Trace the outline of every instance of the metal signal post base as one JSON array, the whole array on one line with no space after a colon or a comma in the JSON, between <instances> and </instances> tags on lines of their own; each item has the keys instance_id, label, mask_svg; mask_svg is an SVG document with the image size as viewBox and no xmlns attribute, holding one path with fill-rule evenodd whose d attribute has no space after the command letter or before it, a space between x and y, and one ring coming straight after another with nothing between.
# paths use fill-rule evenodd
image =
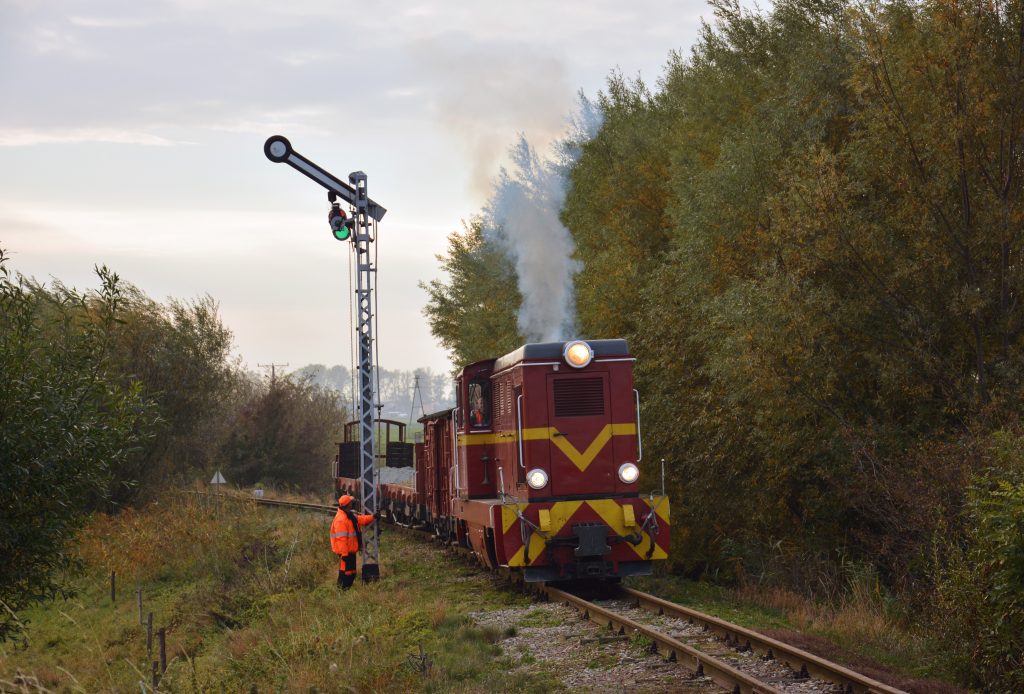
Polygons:
<instances>
[{"instance_id":1,"label":"metal signal post base","mask_svg":"<svg viewBox=\"0 0 1024 694\"><path fill-rule=\"evenodd\" d=\"M364 564L362 568L362 579L364 583L369 583L378 580L380 577L379 564Z\"/></svg>"}]
</instances>

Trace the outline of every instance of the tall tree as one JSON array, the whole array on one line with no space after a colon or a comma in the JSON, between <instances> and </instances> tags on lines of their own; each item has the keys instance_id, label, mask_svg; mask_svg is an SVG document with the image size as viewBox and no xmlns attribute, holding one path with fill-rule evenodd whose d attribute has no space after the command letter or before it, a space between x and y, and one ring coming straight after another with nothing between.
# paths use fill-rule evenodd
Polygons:
<instances>
[{"instance_id":1,"label":"tall tree","mask_svg":"<svg viewBox=\"0 0 1024 694\"><path fill-rule=\"evenodd\" d=\"M22 624L17 614L33 603L54 597L67 589L65 574L72 562L67 544L97 500L105 496L113 470L127 461L137 447L144 442L153 414L143 399L138 383L109 378L112 338L124 297L117 275L102 267L97 270L102 285L98 291L86 296L57 283L49 288L12 276L6 265L7 259L0 248L0 556L0 641L20 632Z\"/></svg>"},{"instance_id":2,"label":"tall tree","mask_svg":"<svg viewBox=\"0 0 1024 694\"><path fill-rule=\"evenodd\" d=\"M668 246L670 224L667 214L670 151L665 142L668 114L642 81L625 79L621 74L613 73L597 102L604 121L595 137L580 144L580 158L572 168L570 187L561 216L571 233L577 249L576 257L584 261L582 270L575 277L576 301L582 335L594 338L633 336L636 332L639 299L644 295L651 274Z\"/></svg>"},{"instance_id":3,"label":"tall tree","mask_svg":"<svg viewBox=\"0 0 1024 694\"><path fill-rule=\"evenodd\" d=\"M111 336L115 342L110 361L111 374L126 381L135 380L141 384L143 396L157 405L160 415L159 432L144 452L116 470L114 496L119 501L130 499L137 490L204 475L213 465L212 459L227 422L227 397L237 376L236 366L229 360L233 334L220 320L216 303L209 295L192 301L169 300L166 304L155 302L136 288L128 286L125 290L121 317Z\"/></svg>"},{"instance_id":4,"label":"tall tree","mask_svg":"<svg viewBox=\"0 0 1024 694\"><path fill-rule=\"evenodd\" d=\"M945 394L962 414L976 414L991 403L1013 408L1020 402L1022 317L1017 300L1021 290L1022 190L1021 134L1024 118L1024 8L1020 2L948 2L936 0L919 4L894 3L867 9L858 15L857 29L865 50L853 82L860 98L857 135L848 152L849 176L886 192L875 207L887 224L877 233L857 238L856 242L884 255L899 274L884 287L935 332L927 344L942 355Z\"/></svg>"},{"instance_id":5,"label":"tall tree","mask_svg":"<svg viewBox=\"0 0 1024 694\"><path fill-rule=\"evenodd\" d=\"M450 234L447 254L437 258L448 277L448 281L434 280L420 286L427 291L428 301L424 310L433 334L448 351L454 365L463 366L478 360L499 356L514 348L523 341L517 330L516 314L521 302L512 265L506 255L494 244L484 239L481 219L477 218L465 226L462 233Z\"/></svg>"}]
</instances>

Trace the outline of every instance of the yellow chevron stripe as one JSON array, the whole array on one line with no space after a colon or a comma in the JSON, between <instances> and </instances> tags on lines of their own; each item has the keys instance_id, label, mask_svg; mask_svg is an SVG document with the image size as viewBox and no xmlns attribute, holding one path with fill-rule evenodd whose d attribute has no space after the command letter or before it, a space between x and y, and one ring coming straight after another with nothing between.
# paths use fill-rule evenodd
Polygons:
<instances>
[{"instance_id":1,"label":"yellow chevron stripe","mask_svg":"<svg viewBox=\"0 0 1024 694\"><path fill-rule=\"evenodd\" d=\"M581 472L586 470L600 452L615 435L635 435L636 429L634 422L623 424L609 424L604 427L583 453L579 452L564 436L554 437L555 429L549 427L549 436L556 446Z\"/></svg>"},{"instance_id":2,"label":"yellow chevron stripe","mask_svg":"<svg viewBox=\"0 0 1024 694\"><path fill-rule=\"evenodd\" d=\"M666 496L656 496L652 499L643 499L648 506L654 508L657 516L660 520L666 524L670 524L670 507L669 498Z\"/></svg>"},{"instance_id":3,"label":"yellow chevron stripe","mask_svg":"<svg viewBox=\"0 0 1024 694\"><path fill-rule=\"evenodd\" d=\"M552 534L556 534L583 502L571 501L573 502L556 502L552 508ZM660 521L666 525L670 525L670 505L668 497L657 496L652 499L643 497L639 499L649 507L653 507ZM517 520L516 509L523 512L529 503L522 503L517 505L502 505L502 533L506 534ZM599 515L603 516L597 505L615 504L616 508L620 508L613 499L587 501ZM626 528L624 516L621 521L608 524L622 534ZM568 511L567 515L562 515L564 511Z\"/></svg>"},{"instance_id":4,"label":"yellow chevron stripe","mask_svg":"<svg viewBox=\"0 0 1024 694\"><path fill-rule=\"evenodd\" d=\"M528 504L522 503L524 504L512 505L504 505L501 507L502 513L502 533L503 535L508 532L511 527L516 521L518 517L516 513L516 508L520 511L524 510Z\"/></svg>"},{"instance_id":5,"label":"yellow chevron stripe","mask_svg":"<svg viewBox=\"0 0 1024 694\"><path fill-rule=\"evenodd\" d=\"M619 502L613 499L603 499L601 500L590 500L586 502L601 518L615 534L622 536L635 532L638 528L627 528L625 522L625 515ZM652 544L649 536L644 532L642 541L639 545L626 544L642 559L646 559L647 552ZM668 524L668 499L661 497L656 497L652 505L658 505L659 500L664 499L656 511L659 518ZM665 550L655 544L654 552L651 556L651 560L664 559L668 556ZM651 506L652 502L644 499L645 503Z\"/></svg>"},{"instance_id":6,"label":"yellow chevron stripe","mask_svg":"<svg viewBox=\"0 0 1024 694\"><path fill-rule=\"evenodd\" d=\"M555 427L545 427L526 429L522 432L524 441L541 440L549 440L581 471L585 471L613 436L636 435L636 423L607 424L582 453L563 435L555 436L559 433ZM495 444L505 440L517 438L515 433L501 432L503 433L471 434L460 436L459 440L462 445L472 445Z\"/></svg>"},{"instance_id":7,"label":"yellow chevron stripe","mask_svg":"<svg viewBox=\"0 0 1024 694\"><path fill-rule=\"evenodd\" d=\"M550 537L555 537L584 502L580 501L566 501L553 504L550 511L551 531L544 533ZM529 546L530 564L536 562L542 555L544 547L544 539L535 531L531 536ZM503 532L507 532L517 519L514 506L502 506ZM525 566L525 546L519 548L515 554L509 559L508 566ZM526 504L519 504L519 510L525 509Z\"/></svg>"},{"instance_id":8,"label":"yellow chevron stripe","mask_svg":"<svg viewBox=\"0 0 1024 694\"><path fill-rule=\"evenodd\" d=\"M636 531L638 527L626 528L624 509L617 499L601 499L597 500L557 502L550 509L552 531L544 535L555 537L583 503L588 504L609 527L612 533L623 536ZM667 497L656 497L652 500L647 498L640 499L649 507L653 507L663 527L668 527L670 519L669 501ZM530 564L534 564L543 556L544 540L538 533L532 533L529 545ZM515 512L516 506L502 506L503 532L507 532L518 519ZM640 559L646 560L651 543L649 536L645 532L642 542L636 546L628 545ZM508 567L520 567L526 565L525 547L520 547L509 560ZM656 545L650 560L666 559L668 555L664 549ZM517 505L521 512L527 504Z\"/></svg>"}]
</instances>

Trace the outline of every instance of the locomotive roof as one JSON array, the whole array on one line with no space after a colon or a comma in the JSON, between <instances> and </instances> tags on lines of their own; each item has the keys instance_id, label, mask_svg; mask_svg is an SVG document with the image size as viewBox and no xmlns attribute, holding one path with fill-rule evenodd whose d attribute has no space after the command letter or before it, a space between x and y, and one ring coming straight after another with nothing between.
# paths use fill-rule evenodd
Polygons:
<instances>
[{"instance_id":1,"label":"locomotive roof","mask_svg":"<svg viewBox=\"0 0 1024 694\"><path fill-rule=\"evenodd\" d=\"M428 420L437 419L448 415L456 408L450 407L435 412L426 414L420 418L415 421L422 423Z\"/></svg>"},{"instance_id":2,"label":"locomotive roof","mask_svg":"<svg viewBox=\"0 0 1024 694\"><path fill-rule=\"evenodd\" d=\"M561 360L566 342L550 342L548 343L529 343L522 346L512 352L501 357L496 360L493 369L495 373L526 360ZM628 356L629 352L626 340L622 339L600 339L596 340L583 340L590 346L593 351L595 358L618 356Z\"/></svg>"}]
</instances>

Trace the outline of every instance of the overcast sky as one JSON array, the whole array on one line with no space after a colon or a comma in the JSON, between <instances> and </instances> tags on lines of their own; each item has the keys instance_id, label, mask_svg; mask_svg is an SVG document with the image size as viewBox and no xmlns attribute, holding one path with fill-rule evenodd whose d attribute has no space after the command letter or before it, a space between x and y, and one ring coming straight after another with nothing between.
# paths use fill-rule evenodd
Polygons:
<instances>
[{"instance_id":1,"label":"overcast sky","mask_svg":"<svg viewBox=\"0 0 1024 694\"><path fill-rule=\"evenodd\" d=\"M294 170L264 158L263 142L280 133L300 152L344 180L355 169L367 172L369 195L388 209L379 236L381 366L449 370L446 355L432 338L421 313L426 297L417 284L440 276L435 254L445 252L447 235L479 210L508 147L520 132L542 147L563 131L579 90L594 97L613 68L655 83L672 49L688 51L709 8L700 0L632 0L360 3L322 0L0 1L0 245L11 255L10 268L44 281L54 277L83 290L98 285L92 267L104 263L157 300L213 295L244 362L254 369L261 363L289 363L289 370L310 363L349 364L348 251L329 235L326 192Z\"/></svg>"}]
</instances>

